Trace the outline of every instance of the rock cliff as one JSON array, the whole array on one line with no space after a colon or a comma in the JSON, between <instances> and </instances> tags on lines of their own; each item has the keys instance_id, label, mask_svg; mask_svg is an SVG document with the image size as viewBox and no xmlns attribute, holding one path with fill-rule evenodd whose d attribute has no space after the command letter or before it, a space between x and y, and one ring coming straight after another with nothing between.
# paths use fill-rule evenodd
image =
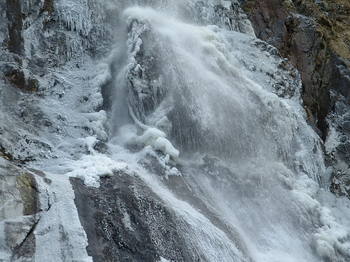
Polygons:
<instances>
[{"instance_id":1,"label":"rock cliff","mask_svg":"<svg viewBox=\"0 0 350 262\"><path fill-rule=\"evenodd\" d=\"M252 107L245 117L258 114L264 125L260 130L252 120L246 126L251 134L241 136L236 145L219 139L234 132L231 128L221 129L216 133L197 127L200 116L185 114L187 103L194 99L189 92L181 94L176 98L184 103L179 111L172 110L167 119L161 114L170 108L162 108L167 89L208 83L177 78L181 63L168 63L163 53L173 52L169 46L160 44L160 36L153 32L152 24L138 19L123 21L123 11L130 1L68 0L8 0L0 2L0 261L220 261L223 254L238 261L256 261L249 252L249 243L242 240L241 232L216 213L216 203L227 202L220 199L206 199L208 187L204 182L211 181L233 195L242 196L256 208L267 209L257 204L260 199L277 199L271 192L278 183L272 179L267 181L268 193L257 191L263 183L253 169L248 172L249 178L242 178L215 158L206 156L198 162L187 168L176 162L178 153L165 137L167 131L179 148L189 152L204 149L219 155L217 148L240 161L243 154L254 155L255 147L241 146L241 141L252 140L262 133L277 144L270 147L279 152L278 159L288 162L288 168L310 175L304 170L302 157L289 159L285 156L297 147L293 135L307 134L307 125L290 126L290 135L271 132L265 127L277 122L271 114L275 100L267 102L252 91L246 95L267 112L262 113ZM197 34L206 41L202 47L205 55L214 55L226 48L227 43L237 44L226 53L233 54L234 62L228 63L223 56L207 61L214 73L238 77L243 72L259 84L270 87L273 99L289 99L299 107L299 89L302 83L301 95L309 123L322 139L310 137L314 146L312 156L305 156L306 161L323 162L317 151L321 143L329 168L320 180L338 196L350 195L350 100L350 3L346 0L306 0L212 1L185 1L180 13L186 17L183 27L198 23ZM313 197L314 184L309 181L302 185L290 182L292 175L279 166L274 177L283 180L282 190L296 191L307 186L309 204L299 208L297 200L291 204L298 207L297 211L309 218L303 221L281 205L293 225L301 223L305 232L319 236L311 248L326 261L335 256L342 262L350 257L342 241L349 236L341 232L329 243L323 240L330 227L320 214L322 209ZM126 156L131 164L125 167L125 159L112 162L110 157L113 144L108 144L116 131L111 120L122 108L133 115L140 131L152 123L164 131L158 139L151 131L144 141L127 144L125 151L146 154L138 163L131 154ZM126 56L133 58L126 68L128 93L129 105L121 101L112 88L121 83L119 66ZM289 117L296 123L305 117L303 109L297 117L281 102L284 111L276 119L283 121ZM135 4L145 3L165 10L176 1L135 1ZM130 167L134 162L153 175L146 178ZM215 39L222 29L233 33L228 39ZM283 148L279 143L282 139L293 140L289 148ZM130 45L122 49L125 53L120 54L115 44L122 42ZM223 99L214 103L232 105L231 100ZM233 118L223 120L235 127L237 122ZM169 203L175 204L184 213L177 213ZM242 67L242 71L232 71L232 64ZM168 81L163 79L165 69L170 72ZM166 187L171 188L171 194L162 194ZM203 185L190 176L200 176ZM239 152L231 153L234 146L240 147ZM314 224L319 226L316 233L312 232ZM239 208L247 203L237 201ZM198 104L190 110L198 110Z\"/></svg>"},{"instance_id":2,"label":"rock cliff","mask_svg":"<svg viewBox=\"0 0 350 262\"><path fill-rule=\"evenodd\" d=\"M282 56L286 57L299 71L302 77L303 91L302 96L305 108L309 116L309 121L315 128L326 144L325 152L329 161L329 165L333 167L332 174L333 182L330 189L338 195L349 195L349 152L350 146L348 124L349 117L348 113L350 89L350 2L345 0L322 0L318 1L300 0L288 0L282 1L272 0L252 1L246 0L243 5L254 27L256 35L260 38L277 47Z\"/></svg>"}]
</instances>

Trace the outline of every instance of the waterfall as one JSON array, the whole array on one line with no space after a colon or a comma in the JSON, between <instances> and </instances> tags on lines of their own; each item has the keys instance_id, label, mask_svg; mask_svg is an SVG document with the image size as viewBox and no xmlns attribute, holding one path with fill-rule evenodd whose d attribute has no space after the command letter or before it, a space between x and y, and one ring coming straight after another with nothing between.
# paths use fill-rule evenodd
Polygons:
<instances>
[{"instance_id":1,"label":"waterfall","mask_svg":"<svg viewBox=\"0 0 350 262\"><path fill-rule=\"evenodd\" d=\"M115 78L112 99L113 109L110 115L112 158L128 163L148 186L159 196L174 213L178 226L177 230L199 261L318 261L322 258L328 261L344 261L340 254L348 249L348 245L340 241L336 232L339 226L323 219L329 210L320 203L319 194L326 194L322 186L325 169L320 139L306 122L306 116L301 104L300 94L301 84L298 75L283 67L284 62L274 48L255 38L249 23L241 14L238 4L227 1L162 1L156 3L151 1L147 4L126 5L122 15L125 37L118 37L127 44L118 44L128 56L117 65L121 68ZM164 172L154 172L157 162ZM222 8L221 19L217 19L218 6ZM173 257L168 257L172 261L178 261ZM231 16L223 16L231 11Z\"/></svg>"},{"instance_id":2,"label":"waterfall","mask_svg":"<svg viewBox=\"0 0 350 262\"><path fill-rule=\"evenodd\" d=\"M272 46L256 37L252 25L240 6L241 0L26 0L17 2L1 16L0 37L4 42L0 55L5 62L0 62L3 77L0 81L0 166L2 191L6 191L0 224L0 261L68 262L72 261L213 262L350 262L350 206L346 198L338 198L329 192L329 169L324 158L324 143L308 123L302 100L302 82L298 71ZM17 30L12 37L18 47L16 53L7 48L8 21ZM8 18L18 6L23 10L15 10L16 22ZM5 9L12 5L10 0L0 4Z\"/></svg>"}]
</instances>

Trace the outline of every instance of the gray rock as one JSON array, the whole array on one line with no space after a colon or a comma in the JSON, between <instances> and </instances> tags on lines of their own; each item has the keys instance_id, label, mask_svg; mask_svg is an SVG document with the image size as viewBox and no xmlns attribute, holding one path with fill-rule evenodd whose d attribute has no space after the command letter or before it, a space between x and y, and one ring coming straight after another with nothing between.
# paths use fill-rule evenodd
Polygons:
<instances>
[{"instance_id":1,"label":"gray rock","mask_svg":"<svg viewBox=\"0 0 350 262\"><path fill-rule=\"evenodd\" d=\"M346 121L342 124L342 128L345 133L350 133L350 121Z\"/></svg>"},{"instance_id":2,"label":"gray rock","mask_svg":"<svg viewBox=\"0 0 350 262\"><path fill-rule=\"evenodd\" d=\"M101 185L99 189L85 186L82 180L73 178L71 180L75 193L75 202L78 209L80 219L88 237L89 245L87 248L88 254L92 256L95 262L110 261L147 261L151 262L159 260L161 256L171 261L198 261L194 251L189 249L177 228L178 223L171 210L165 206L159 198L136 176L131 176L127 174L120 173L110 177L105 177L101 178Z\"/></svg>"},{"instance_id":3,"label":"gray rock","mask_svg":"<svg viewBox=\"0 0 350 262\"><path fill-rule=\"evenodd\" d=\"M1 241L0 250L0 260L4 258L4 261L16 260L27 261L34 261L33 257L35 250L35 240L34 231L39 219L38 213L39 209L38 194L36 183L33 175L15 166L8 161L0 158L0 243Z\"/></svg>"}]
</instances>

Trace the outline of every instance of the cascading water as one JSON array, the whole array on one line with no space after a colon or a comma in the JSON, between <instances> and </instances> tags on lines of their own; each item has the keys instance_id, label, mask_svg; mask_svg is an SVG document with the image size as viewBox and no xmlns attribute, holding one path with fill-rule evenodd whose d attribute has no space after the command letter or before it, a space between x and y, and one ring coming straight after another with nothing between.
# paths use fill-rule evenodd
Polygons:
<instances>
[{"instance_id":1,"label":"cascading water","mask_svg":"<svg viewBox=\"0 0 350 262\"><path fill-rule=\"evenodd\" d=\"M275 48L256 38L249 21L236 0L74 0L36 1L26 0L26 19L23 24L23 63L18 64L17 71L38 81L41 95L17 94L12 87L1 88L0 119L9 126L0 125L0 155L3 145L15 158L34 161L17 168L0 158L0 169L31 174L36 185L34 201L40 202L40 207L27 217L17 205L6 207L0 225L0 260L13 261L31 246L32 254L23 254L36 262L96 261L174 261L317 262L350 262L350 207L346 199L337 198L328 192L328 171L324 163L321 140L307 123L300 96L301 84L298 72L282 59ZM11 185L16 195L20 195L13 179L4 185ZM15 255L10 249L18 244ZM19 60L15 55L12 67ZM24 16L19 12L16 18Z\"/></svg>"},{"instance_id":2,"label":"cascading water","mask_svg":"<svg viewBox=\"0 0 350 262\"><path fill-rule=\"evenodd\" d=\"M274 49L254 37L248 22L238 17L240 8L229 1L191 1L185 2L156 1L136 6L125 4L122 18L124 26L120 32L128 32L125 37L119 36L118 53L127 53L127 58L117 60L111 111L110 116L112 158L132 166L145 183L157 194L174 213L178 222L177 230L193 253L192 261L293 261L346 261L349 256L349 246L346 232L339 233L338 226L332 219L326 220L328 210L318 200L320 194L326 194L321 187L325 171L319 138L307 124L299 96L300 83L298 77L282 67L285 62L278 57ZM219 4L228 7L236 15L216 17ZM164 172L154 172L154 158ZM166 257L170 260L178 261L176 257Z\"/></svg>"}]
</instances>

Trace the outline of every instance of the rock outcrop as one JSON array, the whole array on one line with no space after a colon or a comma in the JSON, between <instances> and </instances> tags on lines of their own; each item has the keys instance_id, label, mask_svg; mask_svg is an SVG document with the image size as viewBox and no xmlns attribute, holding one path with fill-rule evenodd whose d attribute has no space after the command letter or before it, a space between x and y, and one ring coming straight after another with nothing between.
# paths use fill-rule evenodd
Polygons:
<instances>
[{"instance_id":1,"label":"rock outcrop","mask_svg":"<svg viewBox=\"0 0 350 262\"><path fill-rule=\"evenodd\" d=\"M80 219L89 239L88 253L96 262L111 261L160 261L161 257L171 260L182 261L196 261L197 258L193 256L194 252L190 250L177 227L177 222L171 210L164 205L164 204L141 179L136 176L131 176L128 174L119 173L114 176L101 178L101 184L100 188L86 187L81 179L71 179L76 197L75 202L79 212Z\"/></svg>"},{"instance_id":2,"label":"rock outcrop","mask_svg":"<svg viewBox=\"0 0 350 262\"><path fill-rule=\"evenodd\" d=\"M8 161L0 158L0 241L1 243L0 248L1 258L5 261L13 261L17 260L24 261L32 261L33 255L35 251L35 238L34 231L40 219L38 213L40 208L39 197L38 198L39 191L33 174L27 171L17 167Z\"/></svg>"},{"instance_id":3,"label":"rock outcrop","mask_svg":"<svg viewBox=\"0 0 350 262\"><path fill-rule=\"evenodd\" d=\"M282 56L287 57L292 64L298 69L301 74L303 85L303 91L302 96L305 108L308 113L310 124L314 126L323 140L327 141L325 150L326 156L332 169L332 191L339 195L349 194L347 187L350 183L349 178L349 136L347 126L350 92L350 2L346 0L323 0L319 1L305 0L287 0L283 1L271 0L254 1L248 0L244 1L244 8L251 20L257 36L262 39L277 47Z\"/></svg>"}]
</instances>

